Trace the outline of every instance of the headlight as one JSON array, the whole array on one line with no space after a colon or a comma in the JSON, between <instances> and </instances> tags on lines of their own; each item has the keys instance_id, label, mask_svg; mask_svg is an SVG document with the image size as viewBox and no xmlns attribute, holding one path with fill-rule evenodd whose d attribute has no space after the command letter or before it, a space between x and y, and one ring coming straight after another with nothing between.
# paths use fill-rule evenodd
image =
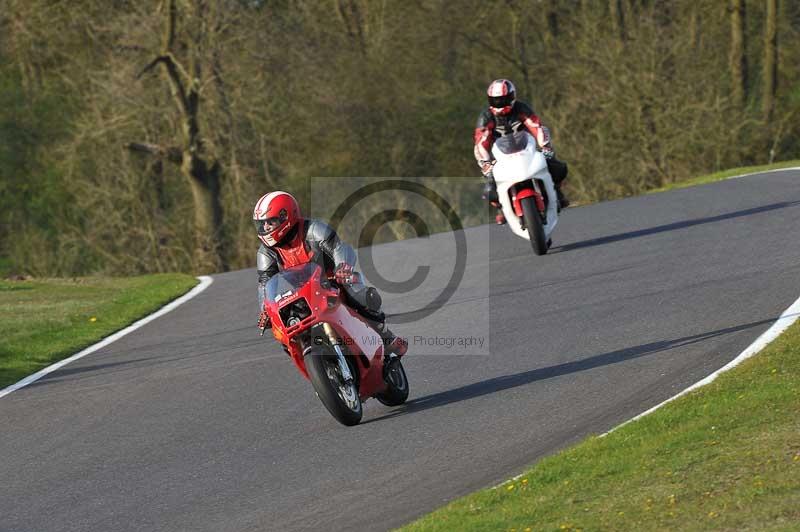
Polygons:
<instances>
[{"instance_id":1,"label":"headlight","mask_svg":"<svg viewBox=\"0 0 800 532\"><path fill-rule=\"evenodd\" d=\"M308 304L305 298L299 298L281 308L279 312L282 321L288 328L296 325L308 317L312 314Z\"/></svg>"}]
</instances>

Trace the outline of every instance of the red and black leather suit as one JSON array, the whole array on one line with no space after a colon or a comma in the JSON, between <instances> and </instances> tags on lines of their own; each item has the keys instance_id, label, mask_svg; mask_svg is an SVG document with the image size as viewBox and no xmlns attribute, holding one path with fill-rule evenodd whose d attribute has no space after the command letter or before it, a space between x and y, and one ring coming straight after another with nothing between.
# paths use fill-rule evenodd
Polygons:
<instances>
[{"instance_id":1,"label":"red and black leather suit","mask_svg":"<svg viewBox=\"0 0 800 532\"><path fill-rule=\"evenodd\" d=\"M537 141L539 147L547 160L548 168L556 187L560 192L560 186L567 175L567 164L557 160L551 142L549 129L541 123L540 119L529 105L516 99L509 113L502 115L494 115L488 107L479 115L474 133L474 155L482 171L489 181L487 185L494 190L494 179L491 173L491 164L494 160L491 151L495 139L507 134L526 129Z\"/></svg>"}]
</instances>

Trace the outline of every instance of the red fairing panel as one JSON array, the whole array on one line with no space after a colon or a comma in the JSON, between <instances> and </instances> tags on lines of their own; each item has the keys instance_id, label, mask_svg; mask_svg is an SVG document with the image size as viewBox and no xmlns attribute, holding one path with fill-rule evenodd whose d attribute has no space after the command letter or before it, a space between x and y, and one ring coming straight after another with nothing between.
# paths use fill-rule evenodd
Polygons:
<instances>
[{"instance_id":1,"label":"red fairing panel","mask_svg":"<svg viewBox=\"0 0 800 532\"><path fill-rule=\"evenodd\" d=\"M515 213L518 217L522 217L523 213L521 205L521 200L533 196L537 198L537 208L541 201L541 197L532 189L527 188L520 191L512 197L513 206Z\"/></svg>"}]
</instances>

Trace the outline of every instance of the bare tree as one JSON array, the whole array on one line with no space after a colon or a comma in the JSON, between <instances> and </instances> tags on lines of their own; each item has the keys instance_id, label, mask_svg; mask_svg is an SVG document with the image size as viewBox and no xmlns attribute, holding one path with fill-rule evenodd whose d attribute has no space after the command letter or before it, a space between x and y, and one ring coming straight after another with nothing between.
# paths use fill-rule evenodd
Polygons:
<instances>
[{"instance_id":1,"label":"bare tree","mask_svg":"<svg viewBox=\"0 0 800 532\"><path fill-rule=\"evenodd\" d=\"M609 11L612 27L619 43L625 42L626 34L624 14L622 0L609 0Z\"/></svg>"},{"instance_id":2,"label":"bare tree","mask_svg":"<svg viewBox=\"0 0 800 532\"><path fill-rule=\"evenodd\" d=\"M164 147L141 142L129 144L130 149L165 156L169 161L179 165L182 173L190 183L194 207L195 252L194 257L195 267L200 271L216 271L224 267L224 256L221 246L222 209L220 200L221 166L217 156L209 150L200 130L200 110L204 60L203 40L206 36L209 6L207 1L200 0L195 2L183 1L180 9L177 0L167 0L164 16L164 30L160 54L146 66L140 75L160 65L163 77L169 86L180 125L180 136L177 145ZM182 15L188 28L183 39L178 40L178 18ZM178 60L178 53L184 49L184 61Z\"/></svg>"},{"instance_id":3,"label":"bare tree","mask_svg":"<svg viewBox=\"0 0 800 532\"><path fill-rule=\"evenodd\" d=\"M732 99L736 107L743 108L748 96L747 73L748 68L746 52L746 5L744 0L730 0L731 44L729 58L729 64L731 75L731 89Z\"/></svg>"},{"instance_id":4,"label":"bare tree","mask_svg":"<svg viewBox=\"0 0 800 532\"><path fill-rule=\"evenodd\" d=\"M45 199L60 185L68 194L57 232L29 222L3 244L17 264L34 264L44 273L189 271L251 266L256 242L247 214L260 194L280 188L297 193L305 207L335 201L329 184L308 176L473 176L472 184L452 192L461 219L488 221L489 212L474 189L479 179L470 144L475 117L485 105L485 87L492 78L509 77L517 83L521 100L531 103L552 131L559 157L570 163L569 187L576 200L588 201L628 195L702 172L757 162L769 147L782 157L796 157L800 148L797 120L800 108L792 93L800 74L777 63L796 64L800 53L800 7L794 2L768 1L764 27L755 28L745 9L766 4L753 1L637 0L504 0L500 6L479 0L462 0L456 10L448 0L371 1L155 0L143 3L130 0L0 0L0 75L8 90L0 91L0 126L22 137L19 116L37 125L28 152L0 145L0 171L9 171L22 156L26 163L17 180L6 180L6 191L23 182ZM1 191L5 220L21 220L41 202L18 208ZM757 43L761 85L753 91L753 56L746 52ZM385 230L401 237L403 224Z\"/></svg>"},{"instance_id":5,"label":"bare tree","mask_svg":"<svg viewBox=\"0 0 800 532\"><path fill-rule=\"evenodd\" d=\"M771 120L775 105L775 99L777 88L778 65L777 60L778 51L777 34L777 0L766 0L766 10L764 44L763 83L762 105L763 117L765 121Z\"/></svg>"},{"instance_id":6,"label":"bare tree","mask_svg":"<svg viewBox=\"0 0 800 532\"><path fill-rule=\"evenodd\" d=\"M365 24L361 6L359 0L336 0L335 5L337 14L340 20L343 24L350 40L355 44L362 55L367 55L367 48L364 25Z\"/></svg>"}]
</instances>

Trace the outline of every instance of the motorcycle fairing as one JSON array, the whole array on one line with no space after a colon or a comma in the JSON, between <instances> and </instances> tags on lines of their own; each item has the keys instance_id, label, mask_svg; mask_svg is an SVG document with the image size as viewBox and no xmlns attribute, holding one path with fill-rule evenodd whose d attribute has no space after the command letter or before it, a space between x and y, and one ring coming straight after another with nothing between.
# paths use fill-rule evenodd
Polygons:
<instances>
[{"instance_id":1,"label":"motorcycle fairing","mask_svg":"<svg viewBox=\"0 0 800 532\"><path fill-rule=\"evenodd\" d=\"M268 284L265 305L273 325L273 336L287 348L292 361L305 378L309 378L301 346L297 341L297 333L315 328L313 335L327 342L319 324L326 323L331 325L340 339L340 344L346 354L351 354L358 366L359 394L363 399L385 390L386 384L382 376L384 350L383 339L359 314L344 303L339 288L323 280L323 270L318 264L310 263L279 272ZM296 323L288 325L283 322L280 311L303 297L308 304L310 314Z\"/></svg>"},{"instance_id":2,"label":"motorcycle fairing","mask_svg":"<svg viewBox=\"0 0 800 532\"><path fill-rule=\"evenodd\" d=\"M504 153L499 144L502 139L498 139L492 149L493 155L497 161L493 168L493 173L497 188L498 198L510 229L517 235L529 240L530 238L522 223L521 208L519 214L513 203L518 203L522 197L518 196L515 202L510 193L511 187L528 181L531 185L518 187L521 195L525 189L534 190L542 196L547 195L546 210L546 221L544 225L545 236L549 238L558 221L557 205L558 205L554 184L547 167L547 161L543 154L536 149L536 141L527 131L514 133L514 137L524 135L528 137L525 142L516 142L516 145L525 147L518 151L508 150L513 153Z\"/></svg>"}]
</instances>

